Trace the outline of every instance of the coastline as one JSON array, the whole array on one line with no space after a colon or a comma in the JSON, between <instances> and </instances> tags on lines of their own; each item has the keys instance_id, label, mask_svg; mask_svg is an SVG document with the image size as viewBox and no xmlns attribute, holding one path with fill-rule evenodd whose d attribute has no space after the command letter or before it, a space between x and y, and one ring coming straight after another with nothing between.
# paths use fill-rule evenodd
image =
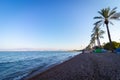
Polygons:
<instances>
[{"instance_id":1,"label":"coastline","mask_svg":"<svg viewBox=\"0 0 120 80\"><path fill-rule=\"evenodd\" d=\"M120 59L120 55L115 54L111 53L102 53L98 54L100 53L95 54L91 53L85 53L83 54L84 53L80 54L60 64L51 67L41 73L36 74L33 76L28 76L22 80L119 80L120 78L120 65L119 63Z\"/></svg>"},{"instance_id":2,"label":"coastline","mask_svg":"<svg viewBox=\"0 0 120 80\"><path fill-rule=\"evenodd\" d=\"M20 80L24 80L29 79L33 77L46 71L54 67L62 64L67 61L68 61L78 55L82 53L80 51L79 54L72 56L71 56L67 58L62 61L60 61L51 65L49 65L41 69L40 67L42 66L38 66L38 67L31 70L31 72L30 72L25 76L20 79ZM72 52L73 52L73 51L72 50Z\"/></svg>"}]
</instances>

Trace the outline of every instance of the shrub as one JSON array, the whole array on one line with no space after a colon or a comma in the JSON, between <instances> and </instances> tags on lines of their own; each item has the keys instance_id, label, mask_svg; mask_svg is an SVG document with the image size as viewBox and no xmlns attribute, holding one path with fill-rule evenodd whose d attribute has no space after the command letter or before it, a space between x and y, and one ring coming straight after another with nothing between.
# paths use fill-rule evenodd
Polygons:
<instances>
[{"instance_id":1,"label":"shrub","mask_svg":"<svg viewBox=\"0 0 120 80\"><path fill-rule=\"evenodd\" d=\"M120 48L120 43L118 42L112 41L112 46L115 51L116 48ZM110 50L110 43L109 42L105 44L104 44L103 48L107 50Z\"/></svg>"}]
</instances>

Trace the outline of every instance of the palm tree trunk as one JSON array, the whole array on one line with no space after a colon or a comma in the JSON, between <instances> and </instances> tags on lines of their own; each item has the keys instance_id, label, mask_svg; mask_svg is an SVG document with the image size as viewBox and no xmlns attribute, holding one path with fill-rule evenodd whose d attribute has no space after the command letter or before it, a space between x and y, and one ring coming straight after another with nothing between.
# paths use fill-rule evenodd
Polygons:
<instances>
[{"instance_id":1,"label":"palm tree trunk","mask_svg":"<svg viewBox=\"0 0 120 80\"><path fill-rule=\"evenodd\" d=\"M96 46L96 40L94 43L94 46Z\"/></svg>"},{"instance_id":2,"label":"palm tree trunk","mask_svg":"<svg viewBox=\"0 0 120 80\"><path fill-rule=\"evenodd\" d=\"M109 28L107 23L106 25L107 31L110 44L110 49L113 53L113 47L111 38Z\"/></svg>"},{"instance_id":3,"label":"palm tree trunk","mask_svg":"<svg viewBox=\"0 0 120 80\"><path fill-rule=\"evenodd\" d=\"M101 47L100 42L99 36L98 38L97 36L98 46Z\"/></svg>"},{"instance_id":4,"label":"palm tree trunk","mask_svg":"<svg viewBox=\"0 0 120 80\"><path fill-rule=\"evenodd\" d=\"M97 38L98 46L101 47L100 40L98 36Z\"/></svg>"}]
</instances>

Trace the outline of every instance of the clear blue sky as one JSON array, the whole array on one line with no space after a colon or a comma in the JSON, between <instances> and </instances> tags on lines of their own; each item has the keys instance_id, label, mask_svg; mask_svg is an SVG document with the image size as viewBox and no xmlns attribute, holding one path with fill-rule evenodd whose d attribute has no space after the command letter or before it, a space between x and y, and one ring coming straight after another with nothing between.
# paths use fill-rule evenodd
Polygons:
<instances>
[{"instance_id":1,"label":"clear blue sky","mask_svg":"<svg viewBox=\"0 0 120 80\"><path fill-rule=\"evenodd\" d=\"M96 12L103 8L110 6L111 8L118 7L116 11L120 12L120 1L118 0L0 0L0 49L15 49L22 48L51 49L79 49L83 48L89 44L91 32L93 27L93 23L97 20L93 20L93 17L98 15L100 15ZM120 41L120 34L119 36L120 27L119 20L117 23L116 21L114 26L110 26L111 35L113 40ZM106 33L104 36L105 38L100 41L104 42L107 42L108 40ZM106 27L102 27L105 31L106 31Z\"/></svg>"}]
</instances>

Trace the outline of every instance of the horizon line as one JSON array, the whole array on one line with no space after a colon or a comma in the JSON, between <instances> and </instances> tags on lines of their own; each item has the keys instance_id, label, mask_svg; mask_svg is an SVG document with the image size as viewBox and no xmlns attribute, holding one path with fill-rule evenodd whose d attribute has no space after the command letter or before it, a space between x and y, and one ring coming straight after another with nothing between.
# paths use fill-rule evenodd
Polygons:
<instances>
[{"instance_id":1,"label":"horizon line","mask_svg":"<svg viewBox=\"0 0 120 80\"><path fill-rule=\"evenodd\" d=\"M27 48L21 48L17 49L0 49L0 51L68 51L79 50L77 49L39 49Z\"/></svg>"}]
</instances>

